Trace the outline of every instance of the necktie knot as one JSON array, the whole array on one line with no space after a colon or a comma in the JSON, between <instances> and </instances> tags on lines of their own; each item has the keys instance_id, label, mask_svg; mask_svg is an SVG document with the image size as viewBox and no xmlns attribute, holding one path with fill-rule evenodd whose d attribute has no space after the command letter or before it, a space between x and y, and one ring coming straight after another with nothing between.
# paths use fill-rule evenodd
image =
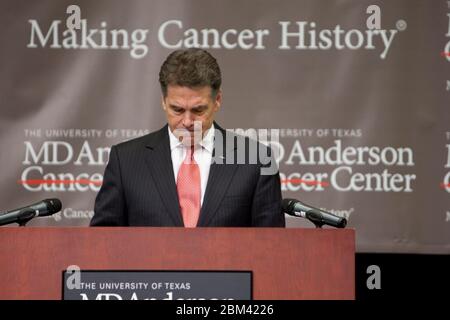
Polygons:
<instances>
[{"instance_id":1,"label":"necktie knot","mask_svg":"<svg viewBox=\"0 0 450 320\"><path fill-rule=\"evenodd\" d=\"M195 163L194 154L194 146L192 146L187 148L186 149L186 156L184 162L185 163L190 164Z\"/></svg>"}]
</instances>

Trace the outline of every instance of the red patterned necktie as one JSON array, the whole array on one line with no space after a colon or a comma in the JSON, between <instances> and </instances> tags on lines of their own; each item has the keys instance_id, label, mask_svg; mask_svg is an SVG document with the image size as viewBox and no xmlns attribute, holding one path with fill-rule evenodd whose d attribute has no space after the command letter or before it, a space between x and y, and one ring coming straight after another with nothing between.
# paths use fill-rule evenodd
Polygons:
<instances>
[{"instance_id":1,"label":"red patterned necktie","mask_svg":"<svg viewBox=\"0 0 450 320\"><path fill-rule=\"evenodd\" d=\"M191 228L196 227L200 212L200 199L201 195L200 174L199 167L193 156L194 146L187 148L186 156L178 172L177 181L177 189L180 207L185 227Z\"/></svg>"}]
</instances>

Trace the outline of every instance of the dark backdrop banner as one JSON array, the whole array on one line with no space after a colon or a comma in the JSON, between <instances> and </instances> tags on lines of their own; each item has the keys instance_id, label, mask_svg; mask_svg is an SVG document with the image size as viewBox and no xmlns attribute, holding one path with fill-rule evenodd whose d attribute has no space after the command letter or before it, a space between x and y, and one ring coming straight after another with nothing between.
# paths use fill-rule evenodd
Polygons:
<instances>
[{"instance_id":1,"label":"dark backdrop banner","mask_svg":"<svg viewBox=\"0 0 450 320\"><path fill-rule=\"evenodd\" d=\"M348 226L357 229L357 251L381 252L450 253L450 2L443 0L349 1L310 1L306 0L274 1L165 1L64 1L49 0L35 1L3 0L0 4L0 145L0 210L14 209L47 198L61 198L64 210L52 217L35 219L30 226L88 226L111 145L160 129L165 123L158 78L159 68L168 53L177 48L203 47L216 56L222 68L224 100L217 121L226 128L259 133L264 129L276 129L280 137L273 135L266 140L277 151L284 197L294 198L348 218ZM288 218L288 227L314 227L307 220Z\"/></svg>"}]
</instances>

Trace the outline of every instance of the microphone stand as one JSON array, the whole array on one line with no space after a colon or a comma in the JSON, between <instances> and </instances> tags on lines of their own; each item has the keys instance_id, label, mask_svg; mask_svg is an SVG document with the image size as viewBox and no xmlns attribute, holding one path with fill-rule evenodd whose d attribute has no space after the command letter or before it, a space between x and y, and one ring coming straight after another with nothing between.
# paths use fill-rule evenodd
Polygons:
<instances>
[{"instance_id":1,"label":"microphone stand","mask_svg":"<svg viewBox=\"0 0 450 320\"><path fill-rule=\"evenodd\" d=\"M317 212L313 210L312 210L307 213L307 219L312 222L315 226L315 228L317 228L321 229L324 224L324 222L322 221L320 212Z\"/></svg>"},{"instance_id":2,"label":"microphone stand","mask_svg":"<svg viewBox=\"0 0 450 320\"><path fill-rule=\"evenodd\" d=\"M20 219L16 222L18 223L20 227L25 227L26 223L27 223L36 216L37 213L36 210L34 210L30 208L26 208L21 211L22 214L23 212L23 217L21 213L21 215Z\"/></svg>"},{"instance_id":3,"label":"microphone stand","mask_svg":"<svg viewBox=\"0 0 450 320\"><path fill-rule=\"evenodd\" d=\"M323 223L315 222L313 221L314 224L316 229L319 228L317 229L321 229L323 225Z\"/></svg>"}]
</instances>

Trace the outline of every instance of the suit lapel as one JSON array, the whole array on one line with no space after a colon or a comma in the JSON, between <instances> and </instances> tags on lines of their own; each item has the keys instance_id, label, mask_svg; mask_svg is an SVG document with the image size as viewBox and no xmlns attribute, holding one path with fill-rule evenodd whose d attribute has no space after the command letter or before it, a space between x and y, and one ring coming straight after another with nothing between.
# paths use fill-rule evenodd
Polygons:
<instances>
[{"instance_id":1,"label":"suit lapel","mask_svg":"<svg viewBox=\"0 0 450 320\"><path fill-rule=\"evenodd\" d=\"M167 124L159 131L147 142L146 147L145 159L150 171L163 203L172 219L175 226L183 226L183 222L181 216L178 198L174 176L170 148Z\"/></svg>"},{"instance_id":2,"label":"suit lapel","mask_svg":"<svg viewBox=\"0 0 450 320\"><path fill-rule=\"evenodd\" d=\"M227 157L231 157L234 158L235 145L227 145L225 141L225 134L226 132L215 123L215 127L220 131L222 137L217 137L217 130L215 135L213 158L219 159L218 163L212 163L210 169L207 185L198 223L198 227L206 227L216 213L228 189L237 168L237 166L233 161L233 164L226 164ZM223 147L218 147L218 144L223 143L226 145ZM223 138L222 142L218 140Z\"/></svg>"}]
</instances>

